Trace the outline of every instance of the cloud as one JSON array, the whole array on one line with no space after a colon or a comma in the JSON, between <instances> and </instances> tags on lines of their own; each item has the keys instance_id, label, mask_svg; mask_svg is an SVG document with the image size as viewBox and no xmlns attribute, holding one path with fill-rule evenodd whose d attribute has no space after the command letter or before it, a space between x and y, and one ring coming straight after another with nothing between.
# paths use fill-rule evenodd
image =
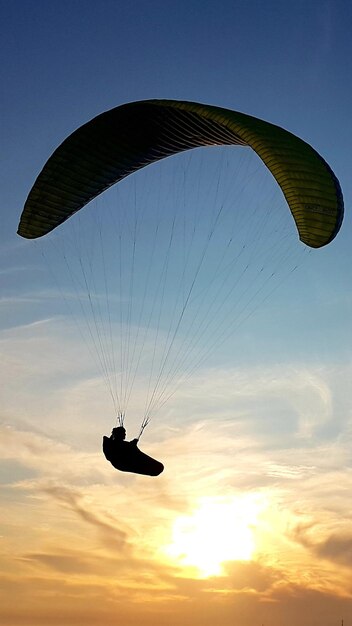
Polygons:
<instances>
[{"instance_id":1,"label":"cloud","mask_svg":"<svg viewBox=\"0 0 352 626\"><path fill-rule=\"evenodd\" d=\"M117 614L125 625L137 623L142 606L146 622L210 624L219 619L226 626L235 620L248 623L263 613L263 623L295 622L284 610L307 606L310 598L319 616L319 601L340 610L338 595L351 593L349 563L351 559L350 512L351 475L346 469L350 460L352 411L347 391L351 373L351 365L309 366L305 364L203 370L186 382L146 429L140 444L143 450L164 462L166 471L156 479L118 473L107 463L101 452L101 435L111 429L111 413L102 382L93 375L94 368L79 348L81 344L73 329L64 331L60 320L50 320L3 333L0 338L3 358L0 368L4 392L1 413L0 453L4 470L2 551L3 561L3 621L9 624L10 607L6 595L16 582L38 619L33 624L40 624L40 607L44 606L51 624L69 623L69 609L78 623L113 624ZM227 562L223 576L197 581L162 552L171 539L173 523L178 516L191 515L202 497L215 497L259 493L267 505L253 528L257 549L253 563ZM137 411L127 423L130 436L138 426L139 415ZM49 607L53 597L57 614ZM60 603L68 609L60 614Z\"/></svg>"},{"instance_id":2,"label":"cloud","mask_svg":"<svg viewBox=\"0 0 352 626\"><path fill-rule=\"evenodd\" d=\"M302 365L298 363L266 367L205 369L184 382L170 401L153 419L147 433L168 427L178 429L183 424L212 420L211 433L220 421L229 420L236 424L237 432L245 433L263 445L293 447L315 444L321 436L338 436L352 420L352 410L344 391L352 372L349 365L328 367ZM63 319L57 318L3 332L0 337L1 358L0 373L3 384L2 414L15 423L20 412L36 428L42 424L50 434L58 433L73 445L78 432L86 443L90 437L91 446L99 430L110 429L115 416L103 378L86 345L80 336L75 325L66 324ZM144 381L137 380L130 407L128 424L133 434L139 430L144 393Z\"/></svg>"},{"instance_id":3,"label":"cloud","mask_svg":"<svg viewBox=\"0 0 352 626\"><path fill-rule=\"evenodd\" d=\"M315 552L319 557L331 560L334 562L342 564L351 569L352 569L352 534L344 535L332 535L319 545L315 547Z\"/></svg>"},{"instance_id":4,"label":"cloud","mask_svg":"<svg viewBox=\"0 0 352 626\"><path fill-rule=\"evenodd\" d=\"M44 492L55 498L58 502L63 504L75 513L86 523L90 524L100 531L104 537L104 541L113 542L114 548L123 551L127 546L127 534L116 526L116 524L109 523L95 513L82 503L80 495L78 492L68 488L53 485L43 488Z\"/></svg>"},{"instance_id":5,"label":"cloud","mask_svg":"<svg viewBox=\"0 0 352 626\"><path fill-rule=\"evenodd\" d=\"M120 587L121 577L117 576L115 586L109 580L100 585L94 579L83 581L75 578L70 584L70 579L67 575L67 585L60 579L31 578L27 582L2 580L0 619L5 623L30 626L46 625L57 626L64 624L95 626L101 625L114 626L118 622L127 626L132 626L141 622L148 626L158 623L177 626L182 623L188 626L212 626L220 622L224 626L231 626L235 623L246 624L253 623L259 619L274 626L280 626L283 622L289 626L295 626L299 615L301 626L309 626L312 622L320 623L324 620L330 623L336 623L336 616L348 616L351 611L351 600L326 593L308 590L303 587L295 586L278 588L271 601L263 601L260 596L249 592L235 593L212 593L212 581L183 581L179 589L161 594L157 588L149 590L147 595L138 589L134 598ZM21 593L22 602L14 606L12 601L14 593Z\"/></svg>"},{"instance_id":6,"label":"cloud","mask_svg":"<svg viewBox=\"0 0 352 626\"><path fill-rule=\"evenodd\" d=\"M352 533L348 530L349 526L347 515L345 521L346 530L340 530L339 527L343 525L344 519L339 519L336 531L329 534L323 539L320 538L325 529L320 526L318 521L298 526L295 530L295 535L297 540L311 551L317 559L327 560L339 565L342 565L350 569L352 568Z\"/></svg>"},{"instance_id":7,"label":"cloud","mask_svg":"<svg viewBox=\"0 0 352 626\"><path fill-rule=\"evenodd\" d=\"M92 568L89 567L88 559L84 559L81 555L49 554L30 553L23 555L22 560L29 562L36 562L45 566L55 571L66 574L82 574L86 575L90 572L92 572Z\"/></svg>"}]
</instances>

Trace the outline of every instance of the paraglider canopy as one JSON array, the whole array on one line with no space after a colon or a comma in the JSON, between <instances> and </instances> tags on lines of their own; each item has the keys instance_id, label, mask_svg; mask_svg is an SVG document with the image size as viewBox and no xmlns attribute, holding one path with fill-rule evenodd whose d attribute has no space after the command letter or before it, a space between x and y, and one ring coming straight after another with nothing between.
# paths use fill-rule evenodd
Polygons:
<instances>
[{"instance_id":1,"label":"paraglider canopy","mask_svg":"<svg viewBox=\"0 0 352 626\"><path fill-rule=\"evenodd\" d=\"M216 145L232 145L249 146L257 153L280 185L297 226L300 238L306 245L316 248L326 245L335 237L341 225L343 216L343 200L339 183L328 164L310 145L291 133L275 125L245 114L213 106L190 102L169 100L150 100L125 104L99 115L72 133L54 152L39 175L27 199L20 221L18 233L25 238L38 238L50 232L110 186L139 169L149 164L174 154L197 147Z\"/></svg>"}]
</instances>

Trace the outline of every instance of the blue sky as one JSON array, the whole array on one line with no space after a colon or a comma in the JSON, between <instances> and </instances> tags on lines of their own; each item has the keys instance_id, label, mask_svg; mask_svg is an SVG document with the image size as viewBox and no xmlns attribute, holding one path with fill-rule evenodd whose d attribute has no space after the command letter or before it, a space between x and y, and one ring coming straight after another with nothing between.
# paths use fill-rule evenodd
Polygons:
<instances>
[{"instance_id":1,"label":"blue sky","mask_svg":"<svg viewBox=\"0 0 352 626\"><path fill-rule=\"evenodd\" d=\"M211 103L248 112L283 126L310 142L328 161L339 177L344 192L347 215L337 243L316 255L312 265L324 270L318 280L329 280L329 285L342 291L349 279L348 265L343 261L349 246L349 210L350 178L348 165L349 133L350 66L349 39L345 26L351 11L348 3L298 2L293 8L285 2L224 2L216 6L211 3L156 2L148 3L91 2L33 3L3 4L2 46L6 59L2 65L4 92L2 103L4 159L2 192L3 196L2 236L7 243L16 229L18 215L31 184L52 150L76 127L102 111L127 101L157 97L185 99Z\"/></svg>"},{"instance_id":2,"label":"blue sky","mask_svg":"<svg viewBox=\"0 0 352 626\"><path fill-rule=\"evenodd\" d=\"M352 245L351 123L352 87L351 3L342 0L300 1L132 1L0 1L1 52L1 140L0 325L2 397L0 418L4 523L2 527L2 623L37 625L40 616L53 625L69 624L65 611L90 626L113 622L122 605L126 624L139 624L146 600L151 624L162 615L170 626L180 623L210 624L216 614L225 626L241 615L241 626L258 619L262 623L332 623L343 615L347 626L352 614L350 511L352 407L349 390L351 377ZM326 159L341 182L347 212L340 233L328 247L299 257L300 265L229 340L188 380L146 432L143 445L167 467L159 482L147 483L111 472L100 453L100 436L113 426L110 399L78 333L43 266L40 248L16 236L18 220L29 190L47 158L69 133L96 115L121 103L151 98L194 100L241 111L285 127L311 144ZM182 545L173 545L175 560L164 557L174 531L186 519L194 521L201 501L242 506L253 496L258 510L246 522L257 548L243 562L234 552L223 571L208 582L197 576L197 558L189 567L182 564ZM136 413L145 390L141 385L131 403ZM13 604L13 592L24 599L21 609ZM53 607L46 601L54 591L58 595ZM126 574L116 581L116 570ZM96 201L104 209L107 199Z\"/></svg>"}]
</instances>

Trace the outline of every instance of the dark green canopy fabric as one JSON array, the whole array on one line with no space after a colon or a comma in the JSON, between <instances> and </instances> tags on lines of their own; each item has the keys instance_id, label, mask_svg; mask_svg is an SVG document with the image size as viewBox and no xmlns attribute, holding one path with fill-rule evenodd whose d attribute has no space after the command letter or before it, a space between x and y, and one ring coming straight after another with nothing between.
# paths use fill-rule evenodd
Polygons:
<instances>
[{"instance_id":1,"label":"dark green canopy fabric","mask_svg":"<svg viewBox=\"0 0 352 626\"><path fill-rule=\"evenodd\" d=\"M19 236L38 239L58 226L102 192L131 173L149 164L174 154L197 147L219 145L234 145L249 146L258 154L280 185L297 226L300 239L309 246L316 248L326 245L335 237L340 228L343 217L343 200L339 182L327 163L311 146L282 128L245 114L213 106L189 102L168 100L151 100L125 104L99 115L72 133L57 149L48 160L33 186L26 201L18 229Z\"/></svg>"}]
</instances>

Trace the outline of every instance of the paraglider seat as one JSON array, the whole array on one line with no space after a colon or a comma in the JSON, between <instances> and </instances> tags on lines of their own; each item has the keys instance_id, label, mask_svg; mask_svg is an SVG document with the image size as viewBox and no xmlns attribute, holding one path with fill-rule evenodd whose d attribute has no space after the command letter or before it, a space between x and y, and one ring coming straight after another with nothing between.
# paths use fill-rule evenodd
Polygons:
<instances>
[{"instance_id":1,"label":"paraglider seat","mask_svg":"<svg viewBox=\"0 0 352 626\"><path fill-rule=\"evenodd\" d=\"M118 471L129 472L142 475L157 476L162 472L164 468L163 464L142 452L137 446L137 440L131 441L121 441L117 442L108 436L103 436L103 451L106 458Z\"/></svg>"}]
</instances>

